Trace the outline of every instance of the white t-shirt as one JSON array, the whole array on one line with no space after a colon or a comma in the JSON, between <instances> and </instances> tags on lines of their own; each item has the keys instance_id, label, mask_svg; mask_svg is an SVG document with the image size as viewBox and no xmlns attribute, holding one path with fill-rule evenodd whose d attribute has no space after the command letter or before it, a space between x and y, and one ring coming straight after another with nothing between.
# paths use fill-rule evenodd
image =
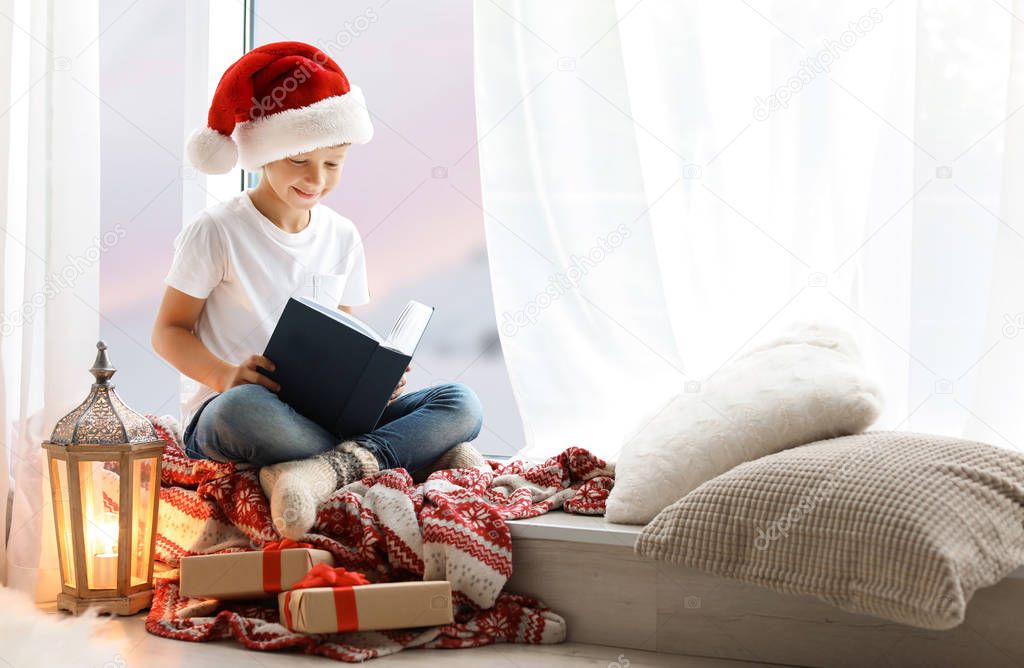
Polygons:
<instances>
[{"instance_id":1,"label":"white t-shirt","mask_svg":"<svg viewBox=\"0 0 1024 668\"><path fill-rule=\"evenodd\" d=\"M364 252L356 225L320 202L312 208L310 223L298 233L289 233L274 225L255 207L246 190L229 200L207 208L176 236L174 259L164 283L206 302L196 325L196 335L213 354L235 365L254 353L262 354L290 296L308 296L334 308L340 305L355 306L370 302ZM198 407L217 391L182 374L181 427L184 432Z\"/></svg>"}]
</instances>

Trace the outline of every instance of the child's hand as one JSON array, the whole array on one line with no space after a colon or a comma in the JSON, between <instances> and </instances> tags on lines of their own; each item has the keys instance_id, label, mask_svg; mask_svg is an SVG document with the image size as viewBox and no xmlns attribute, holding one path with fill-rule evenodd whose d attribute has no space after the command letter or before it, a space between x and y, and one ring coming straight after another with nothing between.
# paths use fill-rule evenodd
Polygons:
<instances>
[{"instance_id":1,"label":"child's hand","mask_svg":"<svg viewBox=\"0 0 1024 668\"><path fill-rule=\"evenodd\" d=\"M388 402L389 406L401 393L403 388L406 384L407 380L406 377L408 373L411 369L411 366L407 366L406 370L391 396Z\"/></svg>"},{"instance_id":2,"label":"child's hand","mask_svg":"<svg viewBox=\"0 0 1024 668\"><path fill-rule=\"evenodd\" d=\"M236 386L244 384L258 384L266 387L275 393L280 390L280 385L257 370L257 365L269 371L276 370L276 365L268 358L259 354L252 354L239 365L229 367L224 376L221 392Z\"/></svg>"}]
</instances>

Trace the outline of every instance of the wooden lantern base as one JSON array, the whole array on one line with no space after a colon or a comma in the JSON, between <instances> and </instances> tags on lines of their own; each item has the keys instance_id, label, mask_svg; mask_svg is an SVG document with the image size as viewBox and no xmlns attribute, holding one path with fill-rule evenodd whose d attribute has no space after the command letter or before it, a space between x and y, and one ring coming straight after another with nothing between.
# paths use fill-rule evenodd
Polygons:
<instances>
[{"instance_id":1,"label":"wooden lantern base","mask_svg":"<svg viewBox=\"0 0 1024 668\"><path fill-rule=\"evenodd\" d=\"M116 596L108 598L83 599L64 593L57 594L57 608L77 615L88 609L94 609L101 614L115 614L124 616L133 615L150 605L152 600L152 590L146 590L123 596Z\"/></svg>"}]
</instances>

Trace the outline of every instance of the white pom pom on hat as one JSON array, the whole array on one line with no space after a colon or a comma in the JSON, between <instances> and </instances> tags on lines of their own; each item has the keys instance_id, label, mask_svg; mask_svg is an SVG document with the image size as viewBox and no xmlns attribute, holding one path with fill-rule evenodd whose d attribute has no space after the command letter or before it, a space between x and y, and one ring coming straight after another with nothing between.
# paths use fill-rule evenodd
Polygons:
<instances>
[{"instance_id":1,"label":"white pom pom on hat","mask_svg":"<svg viewBox=\"0 0 1024 668\"><path fill-rule=\"evenodd\" d=\"M185 144L188 162L199 171L209 174L226 174L238 165L248 170L253 170L278 159L324 147L346 143L361 144L372 139L373 128L362 91L351 84L338 65L320 49L306 43L289 41L262 45L247 53L229 67L219 81L211 105L206 126L193 131Z\"/></svg>"},{"instance_id":2,"label":"white pom pom on hat","mask_svg":"<svg viewBox=\"0 0 1024 668\"><path fill-rule=\"evenodd\" d=\"M188 161L197 169L209 174L223 174L231 171L236 165L238 158L238 148L232 138L208 127L194 129L186 144L186 150Z\"/></svg>"}]
</instances>

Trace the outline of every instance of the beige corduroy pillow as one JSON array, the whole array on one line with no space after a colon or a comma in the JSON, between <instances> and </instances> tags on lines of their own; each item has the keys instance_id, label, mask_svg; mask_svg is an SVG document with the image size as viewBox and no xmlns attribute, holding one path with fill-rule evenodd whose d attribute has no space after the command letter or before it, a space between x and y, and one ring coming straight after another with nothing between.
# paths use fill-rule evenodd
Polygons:
<instances>
[{"instance_id":1,"label":"beige corduroy pillow","mask_svg":"<svg viewBox=\"0 0 1024 668\"><path fill-rule=\"evenodd\" d=\"M640 554L760 585L781 592L813 595L842 609L929 629L947 629L962 623L967 605L976 589L992 585L1024 563L1024 454L956 438L897 432L870 432L816 442L751 461L709 481L661 512L641 533L635 547Z\"/></svg>"}]
</instances>

